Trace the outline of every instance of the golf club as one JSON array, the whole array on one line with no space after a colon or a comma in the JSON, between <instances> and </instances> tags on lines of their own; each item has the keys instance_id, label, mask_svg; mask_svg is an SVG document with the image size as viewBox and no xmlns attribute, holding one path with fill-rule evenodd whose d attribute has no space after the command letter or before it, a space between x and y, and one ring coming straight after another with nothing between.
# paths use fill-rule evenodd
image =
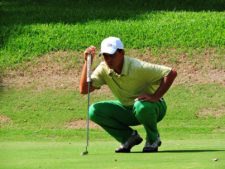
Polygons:
<instances>
[{"instance_id":1,"label":"golf club","mask_svg":"<svg viewBox=\"0 0 225 169\"><path fill-rule=\"evenodd\" d=\"M87 75L88 91L88 109L87 113L88 111L87 116L87 138L86 151L83 152L79 155L83 156L81 155L87 155L88 153L88 149L87 151L88 147L89 133L89 105L90 89L90 85L91 79L90 74L91 76L91 69L90 71L91 67L91 56L89 53L87 56Z\"/></svg>"}]
</instances>

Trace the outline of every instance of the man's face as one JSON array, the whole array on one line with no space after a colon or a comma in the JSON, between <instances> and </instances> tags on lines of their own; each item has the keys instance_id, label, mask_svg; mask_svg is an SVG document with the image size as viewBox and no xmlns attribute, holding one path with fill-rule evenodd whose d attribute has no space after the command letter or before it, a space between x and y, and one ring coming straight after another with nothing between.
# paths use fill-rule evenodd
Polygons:
<instances>
[{"instance_id":1,"label":"man's face","mask_svg":"<svg viewBox=\"0 0 225 169\"><path fill-rule=\"evenodd\" d=\"M123 58L124 54L123 53L125 52L121 51L122 52L116 51L115 53L111 55L112 54L103 53L104 59L105 62L110 69L115 69L123 62Z\"/></svg>"}]
</instances>

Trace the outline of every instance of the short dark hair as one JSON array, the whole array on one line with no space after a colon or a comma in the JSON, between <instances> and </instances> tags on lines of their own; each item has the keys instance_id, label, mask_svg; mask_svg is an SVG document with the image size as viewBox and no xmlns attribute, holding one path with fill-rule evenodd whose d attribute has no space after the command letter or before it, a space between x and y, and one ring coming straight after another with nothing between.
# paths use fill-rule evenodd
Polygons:
<instances>
[{"instance_id":1,"label":"short dark hair","mask_svg":"<svg viewBox=\"0 0 225 169\"><path fill-rule=\"evenodd\" d=\"M123 49L117 49L117 51L121 53Z\"/></svg>"}]
</instances>

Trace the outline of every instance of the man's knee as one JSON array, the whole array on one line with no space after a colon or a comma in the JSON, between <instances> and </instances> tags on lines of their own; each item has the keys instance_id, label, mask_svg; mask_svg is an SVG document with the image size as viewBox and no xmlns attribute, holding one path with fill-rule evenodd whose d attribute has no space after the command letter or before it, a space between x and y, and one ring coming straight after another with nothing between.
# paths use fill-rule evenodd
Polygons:
<instances>
[{"instance_id":1,"label":"man's knee","mask_svg":"<svg viewBox=\"0 0 225 169\"><path fill-rule=\"evenodd\" d=\"M152 115L155 115L155 107L154 103L148 102L136 101L134 105L136 116L137 117L146 117L144 116L148 115L148 117Z\"/></svg>"},{"instance_id":2,"label":"man's knee","mask_svg":"<svg viewBox=\"0 0 225 169\"><path fill-rule=\"evenodd\" d=\"M89 108L89 117L92 121L96 121L94 120L96 119L98 115L97 115L100 110L99 111L99 106L96 104L92 104Z\"/></svg>"}]
</instances>

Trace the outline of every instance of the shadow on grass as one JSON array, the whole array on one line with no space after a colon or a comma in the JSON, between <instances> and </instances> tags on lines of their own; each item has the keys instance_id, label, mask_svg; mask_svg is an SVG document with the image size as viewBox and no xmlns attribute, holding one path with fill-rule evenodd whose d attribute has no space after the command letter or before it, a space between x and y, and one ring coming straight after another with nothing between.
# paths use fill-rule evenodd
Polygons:
<instances>
[{"instance_id":1,"label":"shadow on grass","mask_svg":"<svg viewBox=\"0 0 225 169\"><path fill-rule=\"evenodd\" d=\"M164 151L152 152L155 153L195 153L210 152L214 152L225 151L225 150L162 150ZM149 152L136 151L134 152L129 152L132 153L147 153Z\"/></svg>"},{"instance_id":2,"label":"shadow on grass","mask_svg":"<svg viewBox=\"0 0 225 169\"><path fill-rule=\"evenodd\" d=\"M40 0L9 0L11 1L4 0L0 0L0 48L4 47L12 31L16 29L21 29L20 26L34 24L52 24L59 23L70 24L83 23L88 22L92 20L112 20L116 19L119 20L136 19L138 15L143 14L149 12L155 13L159 11L192 11L196 12L201 11L224 11L225 1L219 0L190 0L186 1L180 0L125 0L97 0L93 1L87 0L56 0L52 1ZM17 24L18 28L14 26Z\"/></svg>"},{"instance_id":3,"label":"shadow on grass","mask_svg":"<svg viewBox=\"0 0 225 169\"><path fill-rule=\"evenodd\" d=\"M138 14L142 14L147 12L168 11L191 11L195 12L204 11L224 11L225 1L217 0L197 0L199 1L193 0L184 1L180 0L157 0L159 1L151 0L122 0L98 0L94 1L86 0L56 0L52 1L40 0L12 0L8 1L4 0L0 0L0 13L2 17L0 22L3 25L13 25L17 24L24 25L28 24L45 23L56 23L60 22L68 24L72 24L85 22L93 20L105 20L120 19L118 20L136 19Z\"/></svg>"}]
</instances>

